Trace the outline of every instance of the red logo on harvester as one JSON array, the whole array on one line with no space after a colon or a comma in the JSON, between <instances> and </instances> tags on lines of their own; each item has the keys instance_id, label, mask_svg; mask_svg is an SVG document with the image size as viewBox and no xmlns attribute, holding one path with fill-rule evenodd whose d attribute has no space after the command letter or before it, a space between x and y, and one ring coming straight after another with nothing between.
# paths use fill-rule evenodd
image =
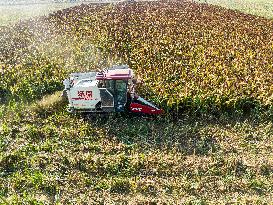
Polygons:
<instances>
[{"instance_id":1,"label":"red logo on harvester","mask_svg":"<svg viewBox=\"0 0 273 205\"><path fill-rule=\"evenodd\" d=\"M84 98L85 96L85 95L84 91L78 91L78 97L80 98Z\"/></svg>"},{"instance_id":2,"label":"red logo on harvester","mask_svg":"<svg viewBox=\"0 0 273 205\"><path fill-rule=\"evenodd\" d=\"M78 91L78 98L71 98L74 100L91 100L92 98L92 91Z\"/></svg>"},{"instance_id":3,"label":"red logo on harvester","mask_svg":"<svg viewBox=\"0 0 273 205\"><path fill-rule=\"evenodd\" d=\"M91 100L92 98L92 91L86 91L85 94L85 100Z\"/></svg>"}]
</instances>

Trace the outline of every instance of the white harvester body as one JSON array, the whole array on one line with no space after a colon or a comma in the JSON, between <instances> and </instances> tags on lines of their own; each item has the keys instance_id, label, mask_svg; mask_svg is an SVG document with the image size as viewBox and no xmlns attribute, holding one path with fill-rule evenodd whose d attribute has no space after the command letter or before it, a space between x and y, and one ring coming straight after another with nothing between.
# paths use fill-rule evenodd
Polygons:
<instances>
[{"instance_id":1,"label":"white harvester body","mask_svg":"<svg viewBox=\"0 0 273 205\"><path fill-rule=\"evenodd\" d=\"M133 70L126 65L116 66L99 72L95 71L83 73L71 73L69 79L64 79L64 87L65 85L64 93L67 97L69 102L68 111L73 112L120 112L129 111L138 113L155 114L161 114L162 110L158 108L149 102L140 97L135 94L134 87L134 75Z\"/></svg>"}]
</instances>

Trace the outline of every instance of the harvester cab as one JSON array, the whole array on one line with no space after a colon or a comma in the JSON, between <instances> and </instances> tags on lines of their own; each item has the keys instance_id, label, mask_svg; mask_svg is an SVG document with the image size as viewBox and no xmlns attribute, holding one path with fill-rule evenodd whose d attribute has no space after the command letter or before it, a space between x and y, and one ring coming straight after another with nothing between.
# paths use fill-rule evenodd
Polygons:
<instances>
[{"instance_id":1,"label":"harvester cab","mask_svg":"<svg viewBox=\"0 0 273 205\"><path fill-rule=\"evenodd\" d=\"M69 112L91 112L95 113L104 112L130 112L156 115L157 114L162 114L163 110L157 107L150 102L136 95L134 87L136 82L133 71L126 64L121 66L117 66L98 72L95 71L83 73L71 73L69 79L64 79L64 87L65 85L64 93L67 97L69 102L68 109Z\"/></svg>"}]
</instances>

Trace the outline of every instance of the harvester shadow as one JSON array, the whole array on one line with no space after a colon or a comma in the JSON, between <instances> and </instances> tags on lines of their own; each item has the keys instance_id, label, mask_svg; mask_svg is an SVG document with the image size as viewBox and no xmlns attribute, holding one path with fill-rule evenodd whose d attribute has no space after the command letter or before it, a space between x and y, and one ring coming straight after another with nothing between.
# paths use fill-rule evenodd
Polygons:
<instances>
[{"instance_id":1,"label":"harvester shadow","mask_svg":"<svg viewBox=\"0 0 273 205\"><path fill-rule=\"evenodd\" d=\"M169 118L128 115L123 114L121 115L111 115L103 118L99 117L90 119L84 118L93 126L95 126L105 130L106 134L109 138L114 138L127 145L136 145L143 148L148 147L155 149L161 149L170 150L175 148L182 153L188 155L194 154L199 155L206 155L210 153L216 152L219 146L207 127L209 126L208 122L196 121L196 119L179 119L174 120Z\"/></svg>"}]
</instances>

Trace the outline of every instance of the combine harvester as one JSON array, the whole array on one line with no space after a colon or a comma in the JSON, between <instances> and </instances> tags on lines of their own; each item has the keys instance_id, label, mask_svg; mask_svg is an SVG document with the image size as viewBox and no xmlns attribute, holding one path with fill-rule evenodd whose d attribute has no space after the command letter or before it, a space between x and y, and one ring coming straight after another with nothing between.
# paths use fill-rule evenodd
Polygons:
<instances>
[{"instance_id":1,"label":"combine harvester","mask_svg":"<svg viewBox=\"0 0 273 205\"><path fill-rule=\"evenodd\" d=\"M69 102L68 111L72 113L82 112L85 113L102 113L127 112L154 115L159 115L163 113L163 110L157 107L152 103L138 96L135 92L136 79L134 77L133 70L126 65L116 66L100 72L92 71L94 72L78 73L71 73L69 79L64 79L64 84L65 88L62 95L66 96Z\"/></svg>"}]
</instances>

